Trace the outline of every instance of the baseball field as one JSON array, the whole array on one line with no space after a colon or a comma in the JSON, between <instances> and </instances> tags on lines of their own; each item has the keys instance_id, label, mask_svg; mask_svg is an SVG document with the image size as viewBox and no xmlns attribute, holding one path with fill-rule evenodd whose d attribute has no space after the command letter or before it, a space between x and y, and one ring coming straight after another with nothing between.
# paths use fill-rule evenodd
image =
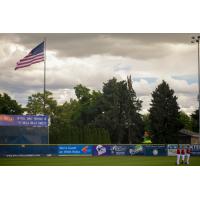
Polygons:
<instances>
[{"instance_id":1,"label":"baseball field","mask_svg":"<svg viewBox=\"0 0 200 200\"><path fill-rule=\"evenodd\" d=\"M73 157L67 156L69 157L16 157L4 158L0 158L0 166L176 166L176 157L171 157L165 156L161 157L145 156L121 156L89 157ZM196 166L200 166L200 157L191 157L190 163L189 166ZM180 166L187 166L189 165L184 164L180 164Z\"/></svg>"}]
</instances>

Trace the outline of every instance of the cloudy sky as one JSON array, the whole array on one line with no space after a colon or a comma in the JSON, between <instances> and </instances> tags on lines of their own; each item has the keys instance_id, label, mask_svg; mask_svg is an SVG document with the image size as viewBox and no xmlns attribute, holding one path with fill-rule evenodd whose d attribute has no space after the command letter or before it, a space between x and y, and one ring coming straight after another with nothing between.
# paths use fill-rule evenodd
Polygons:
<instances>
[{"instance_id":1,"label":"cloudy sky","mask_svg":"<svg viewBox=\"0 0 200 200\"><path fill-rule=\"evenodd\" d=\"M28 96L34 93L43 91L43 63L36 64L24 69L14 70L16 62L23 57L45 37L47 38L47 89L52 91L59 104L69 100L71 98L75 98L73 87L80 83L92 89L101 90L104 82L115 76L119 80L125 80L128 75L132 75L133 85L138 97L143 101L143 113L147 112L151 98L151 93L163 79L167 81L172 89L174 89L175 93L178 98L178 102L182 110L189 114L193 112L198 107L197 98L198 87L197 82L197 45L190 43L190 39L194 34L123 34L55 34L0 34L0 93L5 92L17 100L21 105L26 105Z\"/></svg>"}]
</instances>

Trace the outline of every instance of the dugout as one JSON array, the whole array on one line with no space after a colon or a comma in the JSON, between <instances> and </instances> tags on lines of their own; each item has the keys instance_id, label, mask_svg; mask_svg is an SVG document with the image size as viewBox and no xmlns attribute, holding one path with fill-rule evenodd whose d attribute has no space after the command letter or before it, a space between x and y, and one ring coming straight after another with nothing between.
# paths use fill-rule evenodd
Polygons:
<instances>
[{"instance_id":1,"label":"dugout","mask_svg":"<svg viewBox=\"0 0 200 200\"><path fill-rule=\"evenodd\" d=\"M48 116L44 115L43 116L31 115L0 115L0 144L48 144L49 138L49 129Z\"/></svg>"}]
</instances>

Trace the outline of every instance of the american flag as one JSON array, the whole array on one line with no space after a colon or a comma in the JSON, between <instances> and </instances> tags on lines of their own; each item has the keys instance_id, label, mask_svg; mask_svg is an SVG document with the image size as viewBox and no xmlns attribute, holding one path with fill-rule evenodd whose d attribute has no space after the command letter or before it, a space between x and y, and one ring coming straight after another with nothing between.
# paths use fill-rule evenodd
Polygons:
<instances>
[{"instance_id":1,"label":"american flag","mask_svg":"<svg viewBox=\"0 0 200 200\"><path fill-rule=\"evenodd\" d=\"M44 61L44 41L41 43L33 49L31 50L29 54L22 59L17 62L16 65L15 70L20 69L18 68L22 68L30 66L33 64L38 63Z\"/></svg>"}]
</instances>

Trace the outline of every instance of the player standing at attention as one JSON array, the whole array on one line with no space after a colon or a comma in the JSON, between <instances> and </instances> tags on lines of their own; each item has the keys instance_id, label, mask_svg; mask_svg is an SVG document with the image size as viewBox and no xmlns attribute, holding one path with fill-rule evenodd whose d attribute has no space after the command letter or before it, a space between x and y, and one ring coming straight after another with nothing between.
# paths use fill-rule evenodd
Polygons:
<instances>
[{"instance_id":1,"label":"player standing at attention","mask_svg":"<svg viewBox=\"0 0 200 200\"><path fill-rule=\"evenodd\" d=\"M177 165L181 164L180 163L180 146L178 144L176 155L177 153Z\"/></svg>"},{"instance_id":2,"label":"player standing at attention","mask_svg":"<svg viewBox=\"0 0 200 200\"><path fill-rule=\"evenodd\" d=\"M185 152L184 145L182 145L181 153L182 159L182 164L184 164L185 154Z\"/></svg>"},{"instance_id":3,"label":"player standing at attention","mask_svg":"<svg viewBox=\"0 0 200 200\"><path fill-rule=\"evenodd\" d=\"M187 160L186 164L189 165L189 163L191 151L190 145L188 145L186 150L186 154Z\"/></svg>"}]
</instances>

